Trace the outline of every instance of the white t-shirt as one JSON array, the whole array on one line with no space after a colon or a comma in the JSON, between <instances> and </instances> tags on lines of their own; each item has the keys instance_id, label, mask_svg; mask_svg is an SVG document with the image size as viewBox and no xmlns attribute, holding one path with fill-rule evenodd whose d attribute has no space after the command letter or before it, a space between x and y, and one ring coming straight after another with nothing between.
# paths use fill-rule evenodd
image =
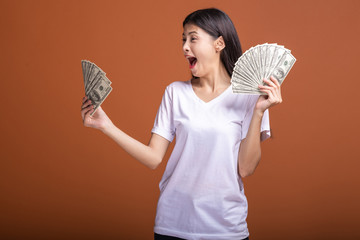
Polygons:
<instances>
[{"instance_id":1,"label":"white t-shirt","mask_svg":"<svg viewBox=\"0 0 360 240\"><path fill-rule=\"evenodd\" d=\"M253 110L259 95L232 94L231 85L219 96L207 103L201 100L194 92L190 81L184 82L175 82L167 86L157 114L152 132L164 137L171 142L176 135L176 143L167 164L166 169L160 182L160 196L158 201L154 232L186 239L214 239L218 240L246 238L249 234L246 221L248 207L241 178L238 173L238 153L241 140L245 138L252 118ZM262 141L270 136L269 116L267 110L263 117L261 127Z\"/></svg>"}]
</instances>

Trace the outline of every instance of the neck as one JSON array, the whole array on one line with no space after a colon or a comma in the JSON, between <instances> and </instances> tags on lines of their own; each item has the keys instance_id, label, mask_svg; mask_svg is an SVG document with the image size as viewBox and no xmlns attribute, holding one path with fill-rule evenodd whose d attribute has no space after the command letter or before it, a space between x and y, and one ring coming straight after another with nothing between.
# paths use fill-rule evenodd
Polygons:
<instances>
[{"instance_id":1,"label":"neck","mask_svg":"<svg viewBox=\"0 0 360 240\"><path fill-rule=\"evenodd\" d=\"M220 64L219 64L217 68L215 67L213 68L214 70L206 75L199 78L194 82L198 82L197 83L200 88L205 88L213 92L215 92L220 89L227 88L230 84L230 77L222 63Z\"/></svg>"}]
</instances>

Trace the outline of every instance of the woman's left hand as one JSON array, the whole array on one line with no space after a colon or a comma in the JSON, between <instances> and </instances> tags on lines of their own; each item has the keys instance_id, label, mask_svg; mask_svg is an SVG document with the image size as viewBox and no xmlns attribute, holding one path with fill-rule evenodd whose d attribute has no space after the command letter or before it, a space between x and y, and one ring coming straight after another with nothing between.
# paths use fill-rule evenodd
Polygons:
<instances>
[{"instance_id":1,"label":"woman's left hand","mask_svg":"<svg viewBox=\"0 0 360 240\"><path fill-rule=\"evenodd\" d=\"M270 77L270 80L265 79L263 80L268 86L259 85L259 90L265 93L267 93L267 95L261 95L258 100L255 107L256 110L259 111L263 112L267 109L282 102L281 92L280 85L277 80L273 77Z\"/></svg>"}]
</instances>

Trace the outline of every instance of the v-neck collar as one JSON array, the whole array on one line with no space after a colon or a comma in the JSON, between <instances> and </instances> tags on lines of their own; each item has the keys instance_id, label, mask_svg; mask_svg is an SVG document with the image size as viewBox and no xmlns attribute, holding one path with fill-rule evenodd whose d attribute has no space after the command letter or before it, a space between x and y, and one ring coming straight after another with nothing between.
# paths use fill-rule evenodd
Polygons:
<instances>
[{"instance_id":1,"label":"v-neck collar","mask_svg":"<svg viewBox=\"0 0 360 240\"><path fill-rule=\"evenodd\" d=\"M199 102L204 105L211 105L219 101L223 98L229 93L227 92L231 92L231 85L226 89L219 95L214 98L211 100L207 102L206 102L199 97L195 92L192 86L191 81L190 79L188 82L187 80L188 87L189 87L191 92L192 92L193 97Z\"/></svg>"}]
</instances>

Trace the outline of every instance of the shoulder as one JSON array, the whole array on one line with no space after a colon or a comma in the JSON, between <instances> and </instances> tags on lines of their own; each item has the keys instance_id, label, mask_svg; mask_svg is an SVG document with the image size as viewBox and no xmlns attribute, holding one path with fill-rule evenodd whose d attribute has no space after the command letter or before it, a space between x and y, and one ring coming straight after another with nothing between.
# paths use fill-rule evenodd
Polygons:
<instances>
[{"instance_id":1,"label":"shoulder","mask_svg":"<svg viewBox=\"0 0 360 240\"><path fill-rule=\"evenodd\" d=\"M173 90L176 90L183 89L187 87L188 87L188 86L190 82L190 80L186 81L176 81L169 84L166 88L166 89L171 90L169 89Z\"/></svg>"},{"instance_id":2,"label":"shoulder","mask_svg":"<svg viewBox=\"0 0 360 240\"><path fill-rule=\"evenodd\" d=\"M190 80L186 81L177 81L173 82L166 87L165 93L171 96L182 94L187 92L189 88L190 84L191 86Z\"/></svg>"}]
</instances>

